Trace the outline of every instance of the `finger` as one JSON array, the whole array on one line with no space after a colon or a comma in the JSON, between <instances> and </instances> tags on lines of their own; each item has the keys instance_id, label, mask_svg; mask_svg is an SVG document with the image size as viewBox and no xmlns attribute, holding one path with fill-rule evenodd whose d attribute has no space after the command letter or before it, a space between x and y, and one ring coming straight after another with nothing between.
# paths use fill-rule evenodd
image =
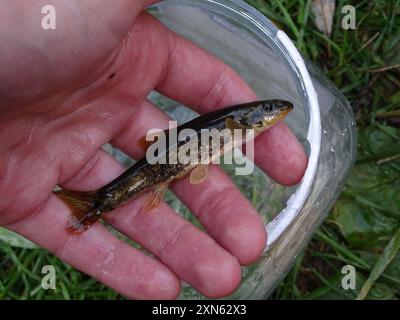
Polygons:
<instances>
[{"instance_id":1,"label":"finger","mask_svg":"<svg viewBox=\"0 0 400 320\"><path fill-rule=\"evenodd\" d=\"M223 297L232 293L240 285L241 275L240 266L238 260L217 244L213 239L202 232L189 222L179 216L166 204L162 203L150 212L141 209L146 199L146 194L111 213L106 218L115 228L144 246L148 250L157 256L162 262L168 266L183 280L191 285L205 296L213 298Z\"/></svg>"},{"instance_id":2,"label":"finger","mask_svg":"<svg viewBox=\"0 0 400 320\"><path fill-rule=\"evenodd\" d=\"M198 186L191 186L187 178L173 183L172 188L177 195L201 221L211 235L225 248L238 258L241 264L249 264L255 261L260 256L264 249L266 241L266 233L262 219L249 202L241 193L230 179L219 166L211 166L209 172L207 180ZM128 154L134 157L143 157L143 151L135 141L136 137L144 136L150 128L161 127L161 129L168 127L168 116L147 100L140 108L132 122L113 140L113 144Z\"/></svg>"},{"instance_id":3,"label":"finger","mask_svg":"<svg viewBox=\"0 0 400 320\"><path fill-rule=\"evenodd\" d=\"M260 136L256 138L254 146L254 154L255 162L260 169L267 173L269 177L283 185L290 186L299 183L303 176L308 164L308 159L303 147L297 138L293 134L289 128L282 122L280 122Z\"/></svg>"},{"instance_id":4,"label":"finger","mask_svg":"<svg viewBox=\"0 0 400 320\"><path fill-rule=\"evenodd\" d=\"M164 67L160 75L156 89L163 94L188 106L202 114L218 108L235 104L256 100L256 95L244 81L229 67L221 61L206 52L187 40L168 30L153 18L148 15L143 14L138 17L137 25L141 27L137 31L144 35L146 30L152 30L152 35L157 39L153 41L159 46L167 57L163 63ZM307 158L303 148L291 131L283 123L270 131L266 131L255 143L255 163L272 178L283 185L292 185L298 183L304 173L307 163ZM135 46L140 45L141 41L135 37L135 41L139 40L139 45L136 41ZM286 143L282 144L277 143L277 139ZM148 38L144 38L142 42L148 42ZM154 60L149 59L150 66Z\"/></svg>"},{"instance_id":5,"label":"finger","mask_svg":"<svg viewBox=\"0 0 400 320\"><path fill-rule=\"evenodd\" d=\"M191 185L189 179L184 179L174 182L172 189L177 195L181 201L186 204L217 242L237 257L242 265L248 265L256 261L260 256L264 250L267 239L264 223L261 217L232 181L220 167L216 165L210 165L208 171L209 178L200 184L196 185Z\"/></svg>"},{"instance_id":6,"label":"finger","mask_svg":"<svg viewBox=\"0 0 400 320\"><path fill-rule=\"evenodd\" d=\"M240 266L236 259L213 240L190 223L177 215L169 206L164 203L149 213L141 210L146 194L109 213L104 215L104 219L120 231L140 244L158 257L161 261L172 269L175 274L208 297L219 297L228 295L239 285L241 276ZM64 185L68 188L82 190L94 190L107 183L124 171L124 168L111 157L103 151L99 151L94 164L85 168L75 177Z\"/></svg>"},{"instance_id":7,"label":"finger","mask_svg":"<svg viewBox=\"0 0 400 320\"><path fill-rule=\"evenodd\" d=\"M69 212L67 208L56 196L52 195L42 210L33 216L21 222L8 226L12 230L22 235L48 250L77 269L97 279L116 291L130 298L139 299L173 299L180 293L180 282L170 270L159 262L119 240L110 234L105 227L98 223L81 235L71 235L65 229Z\"/></svg>"}]
</instances>

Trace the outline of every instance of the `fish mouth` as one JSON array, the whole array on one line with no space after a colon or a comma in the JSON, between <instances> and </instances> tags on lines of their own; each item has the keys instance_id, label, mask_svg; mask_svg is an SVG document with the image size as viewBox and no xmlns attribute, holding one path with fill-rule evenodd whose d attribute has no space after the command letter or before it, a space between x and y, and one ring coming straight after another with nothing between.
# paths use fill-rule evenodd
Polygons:
<instances>
[{"instance_id":1,"label":"fish mouth","mask_svg":"<svg viewBox=\"0 0 400 320\"><path fill-rule=\"evenodd\" d=\"M279 118L282 119L286 117L294 108L294 105L291 103L287 101L283 101L282 100L281 105L279 108Z\"/></svg>"},{"instance_id":2,"label":"fish mouth","mask_svg":"<svg viewBox=\"0 0 400 320\"><path fill-rule=\"evenodd\" d=\"M289 106L287 107L282 110L281 111L282 117L285 117L294 109L293 106Z\"/></svg>"},{"instance_id":3,"label":"fish mouth","mask_svg":"<svg viewBox=\"0 0 400 320\"><path fill-rule=\"evenodd\" d=\"M281 107L280 109L285 112L285 111L289 112L293 110L294 108L294 107L293 103L292 103L288 101L282 101L281 103Z\"/></svg>"}]
</instances>

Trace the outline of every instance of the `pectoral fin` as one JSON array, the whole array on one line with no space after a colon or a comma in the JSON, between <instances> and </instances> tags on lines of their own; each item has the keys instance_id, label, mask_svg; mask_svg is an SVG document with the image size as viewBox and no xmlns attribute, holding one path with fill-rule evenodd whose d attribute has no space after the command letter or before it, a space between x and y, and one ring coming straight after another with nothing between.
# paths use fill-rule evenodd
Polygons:
<instances>
[{"instance_id":1,"label":"pectoral fin","mask_svg":"<svg viewBox=\"0 0 400 320\"><path fill-rule=\"evenodd\" d=\"M190 176L190 184L199 184L205 181L207 177L208 173L208 166L206 165L199 165L191 171Z\"/></svg>"},{"instance_id":2,"label":"pectoral fin","mask_svg":"<svg viewBox=\"0 0 400 320\"><path fill-rule=\"evenodd\" d=\"M235 129L249 129L250 127L243 125L240 123L236 121L231 118L227 118L225 121L225 126L229 129L233 131Z\"/></svg>"},{"instance_id":3,"label":"pectoral fin","mask_svg":"<svg viewBox=\"0 0 400 320\"><path fill-rule=\"evenodd\" d=\"M168 184L160 184L160 185L154 188L144 202L142 207L146 213L154 209L159 206L160 202L163 200Z\"/></svg>"}]
</instances>

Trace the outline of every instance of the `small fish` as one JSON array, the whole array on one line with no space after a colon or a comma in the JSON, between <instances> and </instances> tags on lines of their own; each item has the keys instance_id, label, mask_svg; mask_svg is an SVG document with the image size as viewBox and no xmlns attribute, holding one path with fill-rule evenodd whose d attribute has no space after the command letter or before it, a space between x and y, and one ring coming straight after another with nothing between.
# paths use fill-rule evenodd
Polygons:
<instances>
[{"instance_id":1,"label":"small fish","mask_svg":"<svg viewBox=\"0 0 400 320\"><path fill-rule=\"evenodd\" d=\"M149 163L148 158L144 157L136 163L121 175L100 189L90 192L82 192L66 190L59 190L54 193L67 204L71 211L71 215L67 227L70 232L79 234L86 230L101 217L103 213L110 212L129 200L133 199L147 191L152 191L143 204L144 210L149 211L158 206L164 195L166 189L173 180L183 178L190 173L190 183L195 184L203 182L207 176L207 165L227 151L237 147L271 127L284 118L293 108L293 104L283 100L268 100L253 102L224 108L201 116L177 127L177 135L185 129L191 129L199 137L183 141L178 141L165 149L167 157L173 154L179 154L184 150L185 155L192 146L198 147L198 153L189 154L189 161L172 163ZM239 129L242 133L241 139L235 139L219 141L219 148L212 148L199 138L203 130L212 130L212 132L219 132L224 129L235 130ZM209 141L206 141L211 147L214 135L210 135ZM169 138L169 132L165 131L167 141Z\"/></svg>"}]
</instances>

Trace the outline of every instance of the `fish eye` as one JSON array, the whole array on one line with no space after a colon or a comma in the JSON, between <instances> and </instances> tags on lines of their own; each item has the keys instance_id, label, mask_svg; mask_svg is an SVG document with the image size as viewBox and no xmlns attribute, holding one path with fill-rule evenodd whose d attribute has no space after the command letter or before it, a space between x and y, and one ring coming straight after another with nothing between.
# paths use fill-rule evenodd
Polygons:
<instances>
[{"instance_id":1,"label":"fish eye","mask_svg":"<svg viewBox=\"0 0 400 320\"><path fill-rule=\"evenodd\" d=\"M270 112L272 111L272 107L270 103L266 102L265 104L264 102L263 108L266 112Z\"/></svg>"}]
</instances>

